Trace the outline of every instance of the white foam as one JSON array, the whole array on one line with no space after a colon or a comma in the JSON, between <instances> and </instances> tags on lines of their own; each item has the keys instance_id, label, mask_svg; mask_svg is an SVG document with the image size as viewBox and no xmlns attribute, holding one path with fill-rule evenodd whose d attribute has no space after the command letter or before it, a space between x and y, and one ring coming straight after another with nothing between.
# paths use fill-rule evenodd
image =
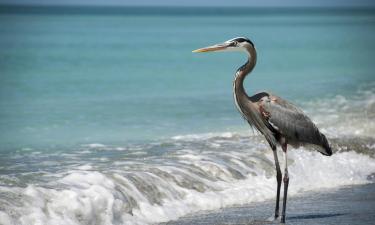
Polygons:
<instances>
[{"instance_id":1,"label":"white foam","mask_svg":"<svg viewBox=\"0 0 375 225\"><path fill-rule=\"evenodd\" d=\"M83 165L79 166L76 168L79 170L92 170L93 169L92 165L88 164Z\"/></svg>"},{"instance_id":2,"label":"white foam","mask_svg":"<svg viewBox=\"0 0 375 225\"><path fill-rule=\"evenodd\" d=\"M265 153L265 159L255 158L240 152L230 152L211 154L206 152L183 151L179 157L184 162L181 164L164 166L160 165L158 169L166 172L178 180L188 182L192 178L194 185L201 183L210 188L201 190L189 188L175 182L146 171L133 172L138 178L146 181L156 189L150 187L142 189L126 177L129 172L117 170L107 174L96 171L72 171L58 180L56 184L59 188L54 189L31 185L26 188L11 189L24 195L22 208L13 208L22 215L18 218L13 218L5 213L0 213L0 219L8 224L94 224L152 224L172 220L187 214L205 210L210 210L237 204L242 204L274 198L276 185L273 169L273 157L271 151ZM289 151L290 196L309 190L318 190L324 188L334 188L343 185L363 184L369 182L366 178L368 174L375 172L375 160L367 156L352 152L337 153L330 157L323 156L319 153L302 150ZM243 170L248 172L245 179L238 180L233 177L227 167L227 163L215 159L221 155L235 159ZM215 181L194 173L192 168L198 168L210 177L217 177ZM258 166L255 168L248 167L246 163L246 158L250 158ZM158 199L160 203L150 202L145 192ZM129 196L136 202L137 207L131 207ZM265 164L258 164L265 160Z\"/></svg>"},{"instance_id":3,"label":"white foam","mask_svg":"<svg viewBox=\"0 0 375 225\"><path fill-rule=\"evenodd\" d=\"M82 145L82 146L90 148L106 148L107 146L103 144L99 143L92 143L90 144L86 144Z\"/></svg>"},{"instance_id":4,"label":"white foam","mask_svg":"<svg viewBox=\"0 0 375 225\"><path fill-rule=\"evenodd\" d=\"M367 175L375 171L375 160L368 156L356 153L352 151L334 154L330 157L326 157L317 152L297 151L290 151L290 157L294 162L290 167L290 176L292 181L291 190L295 193L306 190L315 190L323 188L332 188L345 185L365 184L369 182L367 179Z\"/></svg>"},{"instance_id":5,"label":"white foam","mask_svg":"<svg viewBox=\"0 0 375 225\"><path fill-rule=\"evenodd\" d=\"M0 224L3 225L13 225L14 223L12 221L11 217L9 216L4 212L0 211Z\"/></svg>"},{"instance_id":6,"label":"white foam","mask_svg":"<svg viewBox=\"0 0 375 225\"><path fill-rule=\"evenodd\" d=\"M355 136L370 137L375 138L375 133L375 88L367 91L359 91L357 94L350 97L346 97L339 95L333 97L305 103L301 103L301 105L308 113L321 129L325 133L330 137Z\"/></svg>"},{"instance_id":7,"label":"white foam","mask_svg":"<svg viewBox=\"0 0 375 225\"><path fill-rule=\"evenodd\" d=\"M183 140L187 141L198 140L206 140L212 138L232 138L235 136L239 135L238 133L234 132L220 132L222 133L216 132L218 133L209 133L193 134L181 135L173 136L172 139L175 140Z\"/></svg>"}]
</instances>

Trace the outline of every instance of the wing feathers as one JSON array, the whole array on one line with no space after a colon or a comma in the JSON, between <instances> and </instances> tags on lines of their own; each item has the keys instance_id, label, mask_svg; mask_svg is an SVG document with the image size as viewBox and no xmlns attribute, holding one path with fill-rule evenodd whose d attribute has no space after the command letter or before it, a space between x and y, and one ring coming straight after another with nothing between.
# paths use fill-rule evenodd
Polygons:
<instances>
[{"instance_id":1,"label":"wing feathers","mask_svg":"<svg viewBox=\"0 0 375 225\"><path fill-rule=\"evenodd\" d=\"M320 132L313 122L298 108L292 104L276 96L270 95L260 99L259 103L269 115L268 121L270 125L282 135L287 138L290 143L305 144L312 144L321 147L319 151L323 154L327 155L331 155L332 151L325 136L322 134Z\"/></svg>"}]
</instances>

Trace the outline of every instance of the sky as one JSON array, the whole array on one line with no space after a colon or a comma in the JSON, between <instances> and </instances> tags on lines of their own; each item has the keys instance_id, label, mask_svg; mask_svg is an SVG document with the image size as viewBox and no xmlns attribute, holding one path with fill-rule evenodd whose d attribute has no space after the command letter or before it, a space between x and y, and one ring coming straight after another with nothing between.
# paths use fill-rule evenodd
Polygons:
<instances>
[{"instance_id":1,"label":"sky","mask_svg":"<svg viewBox=\"0 0 375 225\"><path fill-rule=\"evenodd\" d=\"M266 7L278 7L282 6L289 7L316 7L320 6L325 7L366 7L368 6L375 7L375 0L59 0L0 0L0 4L34 5L81 5L104 6L243 6Z\"/></svg>"}]
</instances>

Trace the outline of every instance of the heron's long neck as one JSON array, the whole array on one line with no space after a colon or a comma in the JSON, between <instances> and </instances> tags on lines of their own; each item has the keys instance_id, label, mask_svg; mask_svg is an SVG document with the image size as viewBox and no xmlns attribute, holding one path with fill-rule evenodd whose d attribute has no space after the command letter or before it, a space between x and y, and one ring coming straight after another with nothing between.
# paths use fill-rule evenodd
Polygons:
<instances>
[{"instance_id":1,"label":"heron's long neck","mask_svg":"<svg viewBox=\"0 0 375 225\"><path fill-rule=\"evenodd\" d=\"M244 98L248 99L248 96L245 90L243 85L245 77L252 71L255 66L257 57L255 48L248 47L246 50L248 54L248 61L242 66L237 70L233 84L233 92L236 103L239 108L239 105L240 99Z\"/></svg>"}]
</instances>

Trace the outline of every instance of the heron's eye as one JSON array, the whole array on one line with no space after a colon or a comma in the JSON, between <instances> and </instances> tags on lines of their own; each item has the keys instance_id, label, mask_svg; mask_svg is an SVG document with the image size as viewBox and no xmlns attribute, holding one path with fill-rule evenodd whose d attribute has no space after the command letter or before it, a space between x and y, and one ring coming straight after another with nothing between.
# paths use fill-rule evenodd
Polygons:
<instances>
[{"instance_id":1,"label":"heron's eye","mask_svg":"<svg viewBox=\"0 0 375 225\"><path fill-rule=\"evenodd\" d=\"M238 42L237 41L233 41L231 45L233 46L237 46Z\"/></svg>"}]
</instances>

